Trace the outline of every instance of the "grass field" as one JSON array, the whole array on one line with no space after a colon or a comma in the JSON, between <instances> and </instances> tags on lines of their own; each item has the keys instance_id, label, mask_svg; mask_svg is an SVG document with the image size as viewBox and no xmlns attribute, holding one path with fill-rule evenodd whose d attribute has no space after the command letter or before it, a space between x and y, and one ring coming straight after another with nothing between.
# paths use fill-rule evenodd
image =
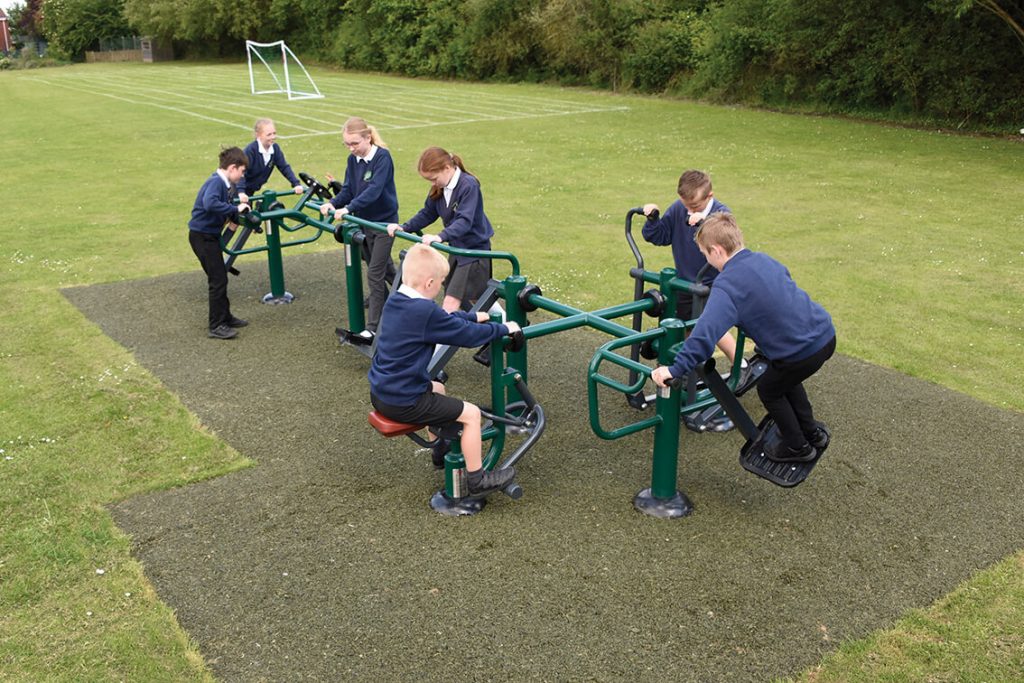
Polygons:
<instances>
[{"instance_id":1,"label":"grass field","mask_svg":"<svg viewBox=\"0 0 1024 683\"><path fill-rule=\"evenodd\" d=\"M836 319L842 353L942 385L1010 411L1023 411L1021 330L1024 302L1024 209L1020 207L1021 146L1010 141L547 87L443 83L314 70L325 99L290 102L278 97L250 97L244 65L78 66L0 75L8 163L3 173L8 218L0 227L3 337L0 352L0 671L12 680L189 680L210 676L196 648L150 587L104 506L143 491L172 487L248 466L249 462L211 433L126 350L106 337L61 296L59 289L196 270L185 240L185 224L196 189L214 167L219 147L247 143L255 117L273 117L292 167L319 176L343 171L344 152L337 131L347 116L358 113L379 126L395 157L403 218L419 206L427 188L413 168L420 149L434 143L459 153L482 182L497 248L516 252L525 274L550 296L587 309L617 303L631 290L622 275L633 263L621 235L625 210L648 201L669 204L680 171L693 166L711 171L717 196L734 209L752 247L776 255ZM1024 572L1018 555L982 574L927 611L915 612L889 632L845 645L812 680L1013 680L1020 666ZM669 264L668 254L647 250L648 268ZM323 241L295 252L335 248Z\"/></svg>"}]
</instances>

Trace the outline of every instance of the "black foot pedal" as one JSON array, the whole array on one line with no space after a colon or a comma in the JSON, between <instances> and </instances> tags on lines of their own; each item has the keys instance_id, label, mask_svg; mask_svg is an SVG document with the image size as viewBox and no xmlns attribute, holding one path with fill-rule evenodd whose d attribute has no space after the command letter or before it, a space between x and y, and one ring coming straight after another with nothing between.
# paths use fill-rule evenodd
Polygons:
<instances>
[{"instance_id":1,"label":"black foot pedal","mask_svg":"<svg viewBox=\"0 0 1024 683\"><path fill-rule=\"evenodd\" d=\"M373 342L373 337L367 337L344 328L336 328L335 331L341 343L345 343L357 346L371 346Z\"/></svg>"},{"instance_id":2,"label":"black foot pedal","mask_svg":"<svg viewBox=\"0 0 1024 683\"><path fill-rule=\"evenodd\" d=\"M486 367L490 367L491 361L490 346L489 344L480 348L473 357L473 360Z\"/></svg>"},{"instance_id":3,"label":"black foot pedal","mask_svg":"<svg viewBox=\"0 0 1024 683\"><path fill-rule=\"evenodd\" d=\"M748 368L745 374L741 376L741 380L734 393L738 397L742 396L748 391L755 386L768 367L768 360L763 356L759 354L754 354L748 361Z\"/></svg>"},{"instance_id":4,"label":"black foot pedal","mask_svg":"<svg viewBox=\"0 0 1024 683\"><path fill-rule=\"evenodd\" d=\"M697 433L712 432L722 433L732 430L735 426L732 420L720 405L712 405L698 412L683 416L683 423L686 428Z\"/></svg>"},{"instance_id":5,"label":"black foot pedal","mask_svg":"<svg viewBox=\"0 0 1024 683\"><path fill-rule=\"evenodd\" d=\"M770 459L765 455L766 448L785 447L780 443L780 435L773 419L767 414L758 426L758 435L755 439L747 441L740 451L739 462L744 469L779 486L786 487L794 487L804 481L813 469L827 448L821 450L815 459L807 462L777 462Z\"/></svg>"}]
</instances>

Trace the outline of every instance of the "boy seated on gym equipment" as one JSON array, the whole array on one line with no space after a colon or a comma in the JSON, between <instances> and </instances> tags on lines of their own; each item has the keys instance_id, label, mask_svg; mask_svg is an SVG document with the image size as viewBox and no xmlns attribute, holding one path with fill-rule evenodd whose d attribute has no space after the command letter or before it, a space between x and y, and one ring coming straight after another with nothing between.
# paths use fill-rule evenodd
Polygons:
<instances>
[{"instance_id":1,"label":"boy seated on gym equipment","mask_svg":"<svg viewBox=\"0 0 1024 683\"><path fill-rule=\"evenodd\" d=\"M744 246L742 233L731 213L716 213L706 219L695 236L696 243L711 265L719 271L704 311L670 367L658 366L652 372L652 379L661 387L674 378L681 378L712 355L716 341L732 326L739 326L756 340L769 365L757 386L759 397L778 428L781 438L777 451L765 453L770 459L780 462L810 462L828 445L828 432L814 419L812 407L802 383L816 372L833 355L836 345L836 332L829 313L795 284L787 268L767 255L747 250Z\"/></svg>"},{"instance_id":2,"label":"boy seated on gym equipment","mask_svg":"<svg viewBox=\"0 0 1024 683\"><path fill-rule=\"evenodd\" d=\"M461 449L466 463L468 488L471 496L481 496L502 489L512 481L515 473L512 467L484 472L482 465L481 411L478 406L446 395L442 383L430 380L427 369L436 344L474 348L520 330L519 325L512 321L502 324L490 322L486 312L446 311L434 301L449 271L449 263L440 252L424 244L417 244L410 248L404 260L401 287L385 302L378 331L376 351L368 374L372 404L377 411L391 420L411 424L443 425L455 422L461 423Z\"/></svg>"}]
</instances>

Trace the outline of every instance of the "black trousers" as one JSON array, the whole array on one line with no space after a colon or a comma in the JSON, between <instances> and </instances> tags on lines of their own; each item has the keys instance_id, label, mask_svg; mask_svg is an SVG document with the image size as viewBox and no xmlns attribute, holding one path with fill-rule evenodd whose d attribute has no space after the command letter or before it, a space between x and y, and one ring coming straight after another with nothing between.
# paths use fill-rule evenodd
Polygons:
<instances>
[{"instance_id":1,"label":"black trousers","mask_svg":"<svg viewBox=\"0 0 1024 683\"><path fill-rule=\"evenodd\" d=\"M383 307L389 293L388 282L393 281L396 275L396 268L391 256L391 251L395 238L382 233L367 229L363 246L363 257L367 264L367 276L369 305L366 323L366 328L371 331L376 332L378 327Z\"/></svg>"},{"instance_id":2,"label":"black trousers","mask_svg":"<svg viewBox=\"0 0 1024 683\"><path fill-rule=\"evenodd\" d=\"M823 348L808 358L797 361L769 361L769 366L757 385L758 396L777 425L784 443L791 448L800 450L807 442L805 435L812 432L816 426L811 405L802 382L817 372L834 353L836 345L836 340L834 336Z\"/></svg>"},{"instance_id":3,"label":"black trousers","mask_svg":"<svg viewBox=\"0 0 1024 683\"><path fill-rule=\"evenodd\" d=\"M209 297L209 326L211 330L222 324L226 324L231 318L229 299L227 295L228 275L225 267L220 243L220 239L218 235L189 230L189 240L191 247L207 276Z\"/></svg>"}]
</instances>

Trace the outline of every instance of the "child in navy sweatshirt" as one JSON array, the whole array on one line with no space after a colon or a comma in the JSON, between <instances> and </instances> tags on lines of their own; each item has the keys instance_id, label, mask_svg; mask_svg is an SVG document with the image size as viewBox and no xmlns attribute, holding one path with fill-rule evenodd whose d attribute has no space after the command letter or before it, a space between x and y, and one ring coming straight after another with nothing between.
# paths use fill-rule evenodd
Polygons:
<instances>
[{"instance_id":1,"label":"child in navy sweatshirt","mask_svg":"<svg viewBox=\"0 0 1024 683\"><path fill-rule=\"evenodd\" d=\"M403 262L402 285L386 302L375 353L368 376L372 403L376 410L390 419L403 423L437 425L459 422L462 426L461 447L466 464L469 493L476 496L503 489L514 477L513 467L485 472L482 467L481 412L478 406L446 395L442 384L430 379L427 370L435 345L478 346L519 330L519 326L512 321L502 324L489 322L487 313L446 312L434 302L450 266L441 253L423 244L417 244L410 248Z\"/></svg>"},{"instance_id":2,"label":"child in navy sweatshirt","mask_svg":"<svg viewBox=\"0 0 1024 683\"><path fill-rule=\"evenodd\" d=\"M304 190L276 141L277 134L274 122L268 118L260 118L254 124L255 139L247 145L244 151L247 157L247 165L245 173L238 183L238 195L241 202L248 203L250 197L256 194L268 180L275 167L281 172L292 186L295 194L301 194Z\"/></svg>"},{"instance_id":3,"label":"child in navy sweatshirt","mask_svg":"<svg viewBox=\"0 0 1024 683\"><path fill-rule=\"evenodd\" d=\"M228 231L234 231L237 227L238 215L250 209L245 202L235 205L230 202L229 192L244 175L247 159L243 151L236 146L221 151L219 158L219 168L204 182L197 195L188 225L190 245L207 276L209 301L209 338L230 339L237 335L236 328L247 326L247 322L231 314L227 290L228 279L221 248L221 234L227 224Z\"/></svg>"},{"instance_id":4,"label":"child in navy sweatshirt","mask_svg":"<svg viewBox=\"0 0 1024 683\"><path fill-rule=\"evenodd\" d=\"M659 387L672 378L681 378L712 355L715 342L729 328L737 324L756 341L770 364L757 386L759 397L778 427L782 440L778 452L766 453L771 459L782 462L812 461L828 444L828 432L814 419L813 410L802 383L819 369L835 352L836 332L829 314L796 285L785 266L766 255L744 249L742 233L731 213L717 213L706 219L696 236L697 243L710 264L719 271L705 310L670 367L658 366L651 373Z\"/></svg>"},{"instance_id":5,"label":"child in navy sweatshirt","mask_svg":"<svg viewBox=\"0 0 1024 683\"><path fill-rule=\"evenodd\" d=\"M398 221L398 201L394 178L394 166L390 152L374 126L368 125L363 118L353 117L347 120L342 129L343 141L350 152L341 189L328 203L324 203L320 209L323 216L332 211L336 221L349 213L365 220L381 223L394 223ZM363 253L367 263L367 279L369 294L366 329L356 336L367 344L371 343L377 330L383 306L388 294L388 283L394 279L396 271L391 255L394 236L366 228ZM327 175L328 180L333 181L334 177Z\"/></svg>"},{"instance_id":6,"label":"child in navy sweatshirt","mask_svg":"<svg viewBox=\"0 0 1024 683\"><path fill-rule=\"evenodd\" d=\"M438 235L423 234L423 244L429 244L436 241L448 242L452 247L471 250L490 250L494 231L485 213L479 181L467 172L461 158L439 147L430 147L422 153L418 163L418 170L421 176L432 184L422 209L403 225L391 224L387 226L390 236L400 229L409 232L420 232L441 217L444 227ZM445 295L442 306L448 312L459 310L464 302L472 304L482 295L491 276L491 260L455 255L449 257L450 272L443 284Z\"/></svg>"},{"instance_id":7,"label":"child in navy sweatshirt","mask_svg":"<svg viewBox=\"0 0 1024 683\"><path fill-rule=\"evenodd\" d=\"M674 201L662 216L658 217L659 207L651 202L642 207L647 220L642 229L642 237L649 243L660 246L671 245L677 277L698 284L711 285L718 273L714 268L706 268L698 283L698 274L707 264L707 260L696 245L694 237L704 220L715 213L731 211L727 206L714 197L710 175L698 170L687 170L680 176L677 187L678 200ZM686 292L679 292L677 299L677 315L683 320L692 318L693 296ZM736 341L727 331L716 344L731 363L735 359Z\"/></svg>"}]
</instances>

